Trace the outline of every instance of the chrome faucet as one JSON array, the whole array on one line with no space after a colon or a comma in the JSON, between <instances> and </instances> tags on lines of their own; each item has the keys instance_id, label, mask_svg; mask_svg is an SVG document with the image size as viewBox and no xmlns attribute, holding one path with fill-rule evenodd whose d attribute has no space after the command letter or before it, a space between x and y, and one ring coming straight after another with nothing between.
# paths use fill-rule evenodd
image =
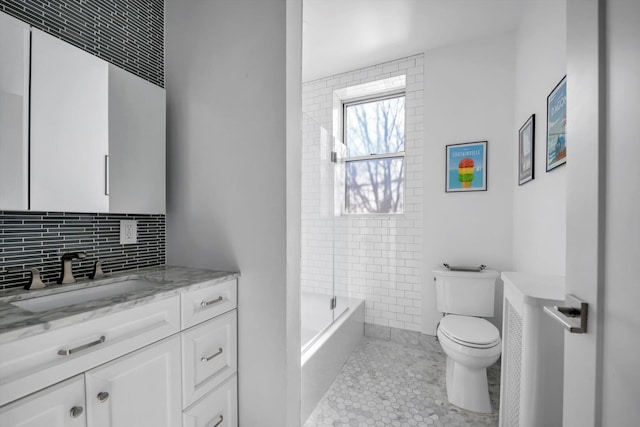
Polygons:
<instances>
[{"instance_id":1,"label":"chrome faucet","mask_svg":"<svg viewBox=\"0 0 640 427\"><path fill-rule=\"evenodd\" d=\"M61 257L61 272L60 276L57 281L58 284L66 284L75 283L76 281L73 275L72 268L72 260L76 258L82 259L86 257L86 253L82 252L73 252L69 253L63 253Z\"/></svg>"}]
</instances>

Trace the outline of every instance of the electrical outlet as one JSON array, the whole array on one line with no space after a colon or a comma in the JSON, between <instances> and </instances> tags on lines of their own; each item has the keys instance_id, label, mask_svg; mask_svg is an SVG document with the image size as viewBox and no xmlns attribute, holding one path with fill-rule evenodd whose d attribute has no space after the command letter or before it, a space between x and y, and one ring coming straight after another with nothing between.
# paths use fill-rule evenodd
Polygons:
<instances>
[{"instance_id":1,"label":"electrical outlet","mask_svg":"<svg viewBox=\"0 0 640 427\"><path fill-rule=\"evenodd\" d=\"M120 244L133 244L137 243L137 220L120 220Z\"/></svg>"}]
</instances>

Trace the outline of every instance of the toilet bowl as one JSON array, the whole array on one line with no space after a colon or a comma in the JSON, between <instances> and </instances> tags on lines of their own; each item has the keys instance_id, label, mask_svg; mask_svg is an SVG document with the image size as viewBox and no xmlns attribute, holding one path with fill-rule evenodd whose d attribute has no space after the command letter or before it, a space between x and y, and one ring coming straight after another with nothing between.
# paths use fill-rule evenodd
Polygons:
<instances>
[{"instance_id":1,"label":"toilet bowl","mask_svg":"<svg viewBox=\"0 0 640 427\"><path fill-rule=\"evenodd\" d=\"M440 321L437 331L437 336L444 352L447 356L446 375L447 396L450 403L467 410L483 413L492 413L489 396L486 369L497 361L501 353L501 341L498 329L492 324L484 319L476 317L459 315L447 315Z\"/></svg>"}]
</instances>

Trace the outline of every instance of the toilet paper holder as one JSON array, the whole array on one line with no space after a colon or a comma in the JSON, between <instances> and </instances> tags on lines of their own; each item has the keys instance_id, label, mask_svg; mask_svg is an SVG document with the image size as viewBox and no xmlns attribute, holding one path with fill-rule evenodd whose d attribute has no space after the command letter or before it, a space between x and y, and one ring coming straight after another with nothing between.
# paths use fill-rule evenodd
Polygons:
<instances>
[{"instance_id":1,"label":"toilet paper holder","mask_svg":"<svg viewBox=\"0 0 640 427\"><path fill-rule=\"evenodd\" d=\"M567 306L545 306L543 311L558 322L567 330L571 333L587 333L588 307L588 303L571 294L567 294L566 299Z\"/></svg>"}]
</instances>

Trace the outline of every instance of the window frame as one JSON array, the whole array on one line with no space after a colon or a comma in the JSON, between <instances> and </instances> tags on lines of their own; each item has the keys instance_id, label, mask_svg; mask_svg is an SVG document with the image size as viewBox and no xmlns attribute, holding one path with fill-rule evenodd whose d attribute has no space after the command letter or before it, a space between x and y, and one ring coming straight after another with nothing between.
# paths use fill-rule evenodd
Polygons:
<instances>
[{"instance_id":1,"label":"window frame","mask_svg":"<svg viewBox=\"0 0 640 427\"><path fill-rule=\"evenodd\" d=\"M342 101L342 140L347 148L348 154L347 139L347 108L351 106L363 104L390 99L403 97L405 101L404 124L403 134L405 139L402 151L392 153L376 154L372 154L361 156L357 156L349 157L346 153L344 159L345 168L344 173L344 214L349 216L360 215L364 216L377 215L404 215L405 210L406 192L406 172L407 168L406 155L406 89L380 94L365 96ZM388 159L399 159L400 157L403 161L402 188L402 210L399 212L389 212L385 213L373 212L349 212L348 197L348 182L347 177L348 163L360 161Z\"/></svg>"}]
</instances>

